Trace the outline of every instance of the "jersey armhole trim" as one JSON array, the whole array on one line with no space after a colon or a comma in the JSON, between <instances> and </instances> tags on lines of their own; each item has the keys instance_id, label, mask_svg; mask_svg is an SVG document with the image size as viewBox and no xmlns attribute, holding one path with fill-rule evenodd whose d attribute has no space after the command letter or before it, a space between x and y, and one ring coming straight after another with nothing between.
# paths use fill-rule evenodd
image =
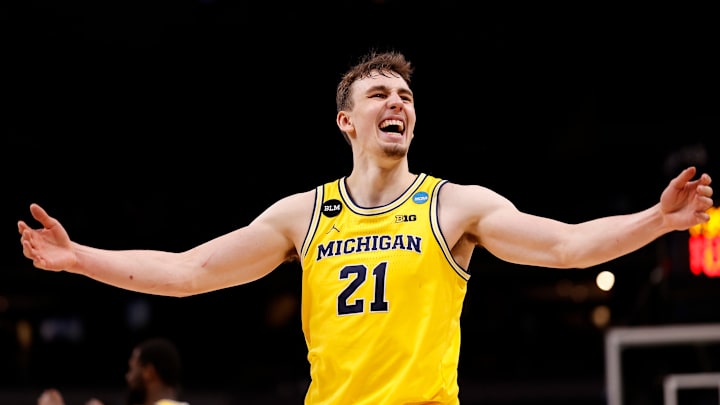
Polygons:
<instances>
[{"instance_id":1,"label":"jersey armhole trim","mask_svg":"<svg viewBox=\"0 0 720 405\"><path fill-rule=\"evenodd\" d=\"M311 218L309 223L308 230L305 237L302 247L301 254L301 262L305 257L307 255L307 251L312 240L316 232L319 223L321 208L322 203L324 195L324 185L316 186L315 193L315 200Z\"/></svg>"},{"instance_id":2,"label":"jersey armhole trim","mask_svg":"<svg viewBox=\"0 0 720 405\"><path fill-rule=\"evenodd\" d=\"M447 180L441 180L433 187L432 196L430 207L430 216L432 232L440 247L447 261L458 275L466 281L469 281L471 274L455 261L445 238L440 229L439 222L438 208L439 202L439 193L442 186L447 183Z\"/></svg>"}]
</instances>

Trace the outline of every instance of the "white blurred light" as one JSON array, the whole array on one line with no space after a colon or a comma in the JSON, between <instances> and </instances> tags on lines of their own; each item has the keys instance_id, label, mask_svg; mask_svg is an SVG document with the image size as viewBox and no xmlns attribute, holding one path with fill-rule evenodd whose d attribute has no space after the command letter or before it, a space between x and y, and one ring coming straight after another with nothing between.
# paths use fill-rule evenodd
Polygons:
<instances>
[{"instance_id":1,"label":"white blurred light","mask_svg":"<svg viewBox=\"0 0 720 405\"><path fill-rule=\"evenodd\" d=\"M612 289L615 281L615 277L613 273L609 271L602 271L597 275L596 280L596 284L600 289L604 291L608 291Z\"/></svg>"}]
</instances>

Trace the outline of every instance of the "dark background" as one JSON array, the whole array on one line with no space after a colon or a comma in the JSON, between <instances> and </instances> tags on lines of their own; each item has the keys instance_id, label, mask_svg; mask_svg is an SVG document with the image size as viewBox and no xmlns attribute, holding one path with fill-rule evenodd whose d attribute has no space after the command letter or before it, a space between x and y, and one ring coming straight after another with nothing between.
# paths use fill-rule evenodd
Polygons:
<instances>
[{"instance_id":1,"label":"dark background","mask_svg":"<svg viewBox=\"0 0 720 405\"><path fill-rule=\"evenodd\" d=\"M3 254L0 290L0 395L30 404L43 387L58 386L69 392L122 389L129 350L141 338L159 333L175 339L184 355L187 394L199 395L196 403L211 403L210 392L228 403L301 403L308 373L298 311L300 268L287 264L255 283L188 298L155 297L119 290L73 274L41 272L23 257L15 230L17 219L30 219L28 204L38 202L63 223L75 241L109 249L146 248L180 251L246 224L275 200L349 173L351 152L335 125L334 87L345 69L370 48L402 50L417 68L413 80L418 120L410 160L411 169L463 183L483 184L508 197L522 210L570 222L641 210L655 203L668 180L690 163L719 177L718 25L710 10L688 6L609 7L604 3L562 8L543 5L502 9L472 2L340 1L327 4L280 1L259 3L210 0L143 2L38 1L2 3L3 131L0 150L3 178ZM463 318L463 346L460 375L463 403L604 404L603 336L609 326L720 322L720 279L690 276L686 258L687 234L681 231L661 238L635 253L585 271L559 271L508 265L479 250L473 262ZM642 355L634 356L638 387L627 395L637 404L658 403L658 369L718 370L720 361L714 347L653 355L652 367ZM594 277L603 269L616 272L616 287L607 293L594 288ZM609 325L594 326L591 313L601 305L612 311Z\"/></svg>"}]
</instances>

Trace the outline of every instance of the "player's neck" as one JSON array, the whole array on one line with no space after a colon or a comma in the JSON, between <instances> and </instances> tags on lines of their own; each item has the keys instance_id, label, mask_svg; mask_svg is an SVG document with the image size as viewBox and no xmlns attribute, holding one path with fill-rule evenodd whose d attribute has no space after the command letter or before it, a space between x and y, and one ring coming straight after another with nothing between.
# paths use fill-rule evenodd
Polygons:
<instances>
[{"instance_id":1,"label":"player's neck","mask_svg":"<svg viewBox=\"0 0 720 405\"><path fill-rule=\"evenodd\" d=\"M346 184L348 191L356 204L365 207L373 207L385 205L393 201L406 191L415 180L417 175L410 172L407 166L407 161L404 160L405 164L400 164L387 168L382 168L377 166L367 167L355 167L352 172L346 179Z\"/></svg>"}]
</instances>

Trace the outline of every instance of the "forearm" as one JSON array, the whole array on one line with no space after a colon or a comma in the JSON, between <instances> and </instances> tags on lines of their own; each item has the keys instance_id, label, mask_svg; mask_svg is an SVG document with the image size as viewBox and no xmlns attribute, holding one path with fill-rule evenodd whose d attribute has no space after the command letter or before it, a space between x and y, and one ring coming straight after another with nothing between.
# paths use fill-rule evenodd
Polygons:
<instances>
[{"instance_id":1,"label":"forearm","mask_svg":"<svg viewBox=\"0 0 720 405\"><path fill-rule=\"evenodd\" d=\"M672 230L665 225L662 215L658 204L645 210L632 214L604 217L575 225L568 241L567 260L568 267L585 268L609 261L642 248L664 234Z\"/></svg>"},{"instance_id":2,"label":"forearm","mask_svg":"<svg viewBox=\"0 0 720 405\"><path fill-rule=\"evenodd\" d=\"M66 271L81 274L104 283L128 290L157 295L174 296L186 296L194 293L191 288L193 271L186 254L151 250L128 250L116 251L99 249L74 243L73 248L77 258L76 264Z\"/></svg>"}]
</instances>

